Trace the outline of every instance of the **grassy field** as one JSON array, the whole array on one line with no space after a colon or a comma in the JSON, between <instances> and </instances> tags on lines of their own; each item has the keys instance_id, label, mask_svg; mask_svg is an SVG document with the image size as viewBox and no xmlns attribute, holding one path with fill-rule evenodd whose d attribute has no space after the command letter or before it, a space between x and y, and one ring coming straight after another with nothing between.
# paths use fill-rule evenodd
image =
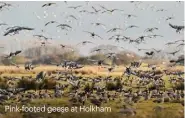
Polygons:
<instances>
[{"instance_id":1,"label":"grassy field","mask_svg":"<svg viewBox=\"0 0 185 118\"><path fill-rule=\"evenodd\" d=\"M155 103L151 101L153 100L148 100L146 101L142 100L137 103L135 103L131 106L137 111L136 115L132 116L127 116L123 114L118 113L120 108L122 108L124 103L121 103L119 99L115 99L114 101L111 101L102 105L103 106L109 106L113 109L111 113L87 113L83 112L79 113L70 113L72 112L61 114L63 113L54 113L50 114L46 113L14 113L6 112L8 113L3 112L4 110L4 105L13 105L17 104L21 106L23 104L17 103L13 101L9 101L4 104L0 104L0 118L34 118L32 117L39 118L60 118L58 117L67 118L92 118L96 117L101 118L183 118L184 116L184 107L180 104L175 102L159 103ZM64 70L64 69L54 66L46 66L42 65L35 68L34 70L30 71L25 71L23 65L19 68L7 66L0 66L0 77L4 77L6 76L11 77L15 77L30 76L35 77L36 74L41 71L53 72L57 70L61 70L60 71ZM55 106L66 106L71 107L74 105L69 103L69 98L64 96L64 97L60 98L48 99L35 99L26 104L26 105L31 106L40 106L44 105ZM85 77L93 77L101 75L102 76L107 76L107 69L105 68L98 69L98 67L96 66L85 66L84 68L73 71L78 75ZM121 76L125 67L121 66L123 67L118 67L112 72L108 75L115 76ZM167 68L163 66L162 65L159 69L160 70L167 69L172 71L175 70L183 70L184 68L183 66L179 66L174 68ZM164 75L163 79L167 82L166 83L165 87L170 89L170 84L168 81L169 77ZM163 109L159 111L154 111L154 108L159 106ZM142 67L138 69L145 70L149 70L144 64L143 67ZM87 102L86 105L93 105L89 102Z\"/></svg>"}]
</instances>

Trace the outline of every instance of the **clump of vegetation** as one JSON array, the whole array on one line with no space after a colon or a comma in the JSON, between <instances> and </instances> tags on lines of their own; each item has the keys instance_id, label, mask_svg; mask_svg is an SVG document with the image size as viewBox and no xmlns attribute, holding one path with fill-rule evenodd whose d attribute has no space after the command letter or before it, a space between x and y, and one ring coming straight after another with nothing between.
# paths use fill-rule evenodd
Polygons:
<instances>
[{"instance_id":1,"label":"clump of vegetation","mask_svg":"<svg viewBox=\"0 0 185 118\"><path fill-rule=\"evenodd\" d=\"M7 89L8 87L7 80L6 80L2 78L0 78L0 89Z\"/></svg>"},{"instance_id":2,"label":"clump of vegetation","mask_svg":"<svg viewBox=\"0 0 185 118\"><path fill-rule=\"evenodd\" d=\"M121 89L122 89L123 86L120 79L117 79L116 82L110 82L106 83L106 89L110 91Z\"/></svg>"},{"instance_id":3,"label":"clump of vegetation","mask_svg":"<svg viewBox=\"0 0 185 118\"><path fill-rule=\"evenodd\" d=\"M177 84L173 87L177 90L184 90L184 83L183 84L182 82Z\"/></svg>"},{"instance_id":4,"label":"clump of vegetation","mask_svg":"<svg viewBox=\"0 0 185 118\"><path fill-rule=\"evenodd\" d=\"M89 92L93 89L92 88L89 83L87 83L84 88L84 91Z\"/></svg>"},{"instance_id":5,"label":"clump of vegetation","mask_svg":"<svg viewBox=\"0 0 185 118\"><path fill-rule=\"evenodd\" d=\"M122 89L123 87L123 86L120 79L117 79L116 84L116 89Z\"/></svg>"},{"instance_id":6,"label":"clump of vegetation","mask_svg":"<svg viewBox=\"0 0 185 118\"><path fill-rule=\"evenodd\" d=\"M156 74L162 74L164 73L160 70L156 70L155 73Z\"/></svg>"},{"instance_id":7,"label":"clump of vegetation","mask_svg":"<svg viewBox=\"0 0 185 118\"><path fill-rule=\"evenodd\" d=\"M20 88L25 88L26 90L30 90L45 89L54 89L55 85L56 87L56 82L55 81L46 79L41 82L38 82L34 80L24 79L23 79L19 80L19 82L17 83L17 87Z\"/></svg>"},{"instance_id":8,"label":"clump of vegetation","mask_svg":"<svg viewBox=\"0 0 185 118\"><path fill-rule=\"evenodd\" d=\"M155 90L156 88L157 87L153 84L149 84L148 89L151 90Z\"/></svg>"},{"instance_id":9,"label":"clump of vegetation","mask_svg":"<svg viewBox=\"0 0 185 118\"><path fill-rule=\"evenodd\" d=\"M113 82L109 82L107 83L106 84L106 89L110 91L115 90L115 88L116 88L114 83Z\"/></svg>"},{"instance_id":10,"label":"clump of vegetation","mask_svg":"<svg viewBox=\"0 0 185 118\"><path fill-rule=\"evenodd\" d=\"M49 79L45 79L44 81L43 79L42 85L43 83L43 88L46 89L54 89L56 85L56 81Z\"/></svg>"},{"instance_id":11,"label":"clump of vegetation","mask_svg":"<svg viewBox=\"0 0 185 118\"><path fill-rule=\"evenodd\" d=\"M17 84L17 88L24 88L28 90L37 89L38 83L37 84L35 80L22 79L20 80L19 80Z\"/></svg>"}]
</instances>

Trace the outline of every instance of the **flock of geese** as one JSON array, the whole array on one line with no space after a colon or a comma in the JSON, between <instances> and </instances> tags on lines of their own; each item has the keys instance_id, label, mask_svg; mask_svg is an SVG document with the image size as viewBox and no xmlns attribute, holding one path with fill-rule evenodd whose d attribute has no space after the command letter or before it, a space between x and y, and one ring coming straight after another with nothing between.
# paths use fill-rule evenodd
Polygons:
<instances>
[{"instance_id":1,"label":"flock of geese","mask_svg":"<svg viewBox=\"0 0 185 118\"><path fill-rule=\"evenodd\" d=\"M125 28L114 27L106 31L108 33L115 33L107 40L114 40L119 43L121 41L128 42L131 44L136 43L134 44L138 45L143 43L146 44L146 41L150 39L154 39L158 37L163 37L162 35L154 34L154 30L155 31L160 29L156 27L150 27L142 31L148 35L142 35L135 39L129 36L125 36L121 34L120 34L116 32L130 30L135 28L139 28L139 26L135 25L130 25ZM92 11L85 10L81 10L78 12L81 12L89 14L102 14L109 13L113 14L115 12L124 12L124 10L122 9L110 9L102 5L98 5L96 6L91 6ZM4 30L4 32L3 36L12 36L18 34L22 31L28 30L29 31L33 30L34 32L35 28L20 26L10 26L12 27L7 27L5 32ZM74 28L70 24L60 23L58 21L52 20L53 21L49 21L43 26L48 27L50 26L48 25L56 24L56 28L61 28L59 29L69 32ZM167 46L178 44L176 47L178 49L172 52L166 52L166 54L173 55L174 57L176 53L180 52L182 48L184 45L184 40L175 40L177 41L165 43L167 44L164 45ZM51 43L48 41L53 39L51 37L47 37L42 34L34 34L33 37L40 39L41 46L44 46ZM153 57L153 55L154 55L163 51L162 49L153 49L155 48L149 49L144 49L138 48L138 51L145 51L145 55ZM171 23L169 23L169 28L173 28L177 33L181 33L182 30L184 30L184 26L175 25ZM88 34L89 34L90 37L97 39L104 39L102 36L94 32L88 31L81 31ZM2 2L0 4L0 11L5 10L15 6L13 5L8 3ZM96 44L92 41L83 41L79 43L78 42L77 46L83 46L89 44ZM51 2L52 3L47 3L42 5L41 7L53 7L57 6L57 3ZM100 22L95 22L90 24L93 25L97 27L106 27L106 24L104 24ZM68 6L67 8L76 10L84 8L83 7L83 5L79 5L77 6ZM124 14L127 18L128 20L134 17L135 18L140 17L133 14ZM71 18L75 20L80 20L74 15L69 15L65 18ZM170 16L166 18L164 19L169 22L175 18L174 16ZM163 12L167 10L163 9L157 9L154 11L159 12ZM69 48L69 46L62 44L59 45L63 48ZM142 4L142 2L130 2L130 4ZM4 23L0 23L0 27L3 26L8 26L8 24ZM68 2L65 2L66 5L68 5ZM99 51L103 50L104 49L99 49ZM89 6L89 2L87 2ZM123 46L122 49L124 49Z\"/></svg>"},{"instance_id":2,"label":"flock of geese","mask_svg":"<svg viewBox=\"0 0 185 118\"><path fill-rule=\"evenodd\" d=\"M135 109L127 106L128 105L132 106L134 102L135 103L145 100L152 100L157 103L178 101L180 104L184 96L183 90L175 88L172 90L166 90L165 87L166 81L162 78L165 76L169 77L170 84L174 86L184 82L184 78L183 77L184 73L180 71L176 71L162 70L161 72L157 72L157 68L153 66L148 65L149 70L145 71L138 68L142 65L142 62L132 62L126 69L120 77L114 77L110 76L104 77L103 76L93 77L95 78L79 76L73 74L73 70L85 67L77 62L68 60L65 60L61 63L55 65L65 68L65 70L71 69L71 74L67 71L49 75L47 72L42 71L35 76L35 81L44 81L45 78L48 78L52 80L55 80L57 84L52 88L53 92L48 91L48 89L30 92L30 88L17 88L14 86L7 89L0 89L0 104L4 104L8 100L12 99L19 103L20 102L28 103L34 99L61 98L66 96L70 98L70 102L74 104L86 104L87 101L89 101L93 104L99 106L104 103L108 103L111 101L118 101L122 104L128 103L120 110L120 113L132 115L135 115L136 113ZM163 37L162 35L154 34L154 30L161 30L156 27L150 27L143 31L146 33L149 33L149 35L142 35L135 39L128 36L124 36L123 34L118 34L116 32L129 30L140 27L136 25L130 25L129 27L123 28L114 27L106 31L106 33L115 33L107 40L114 40L117 42L123 41L138 45L146 42L146 40L153 39L157 37ZM65 1L65 3L69 9L79 10L79 13L96 14L112 14L115 12L124 12L124 9L111 9L106 7L102 5L95 6L91 6L92 11L90 11L83 9L83 5L73 6L68 6L69 3ZM3 35L4 37L9 36L13 36L18 34L26 30L34 32L35 28L22 26L13 26L9 27L7 23L0 23L0 27L3 26L7 26L7 27ZM176 45L177 50L170 52L166 53L175 57L177 53L179 53L184 45L184 40L175 40L175 41L166 43L165 46ZM53 20L45 23L45 27L56 24L56 28L61 28L59 29L69 32L74 28L69 24L62 24L57 21ZM35 34L32 36L39 39L41 46L46 46L49 42L49 40L54 40L50 37L47 37L42 34ZM143 49L137 47L138 51L143 51L151 59L155 54L164 51L155 48L149 49ZM176 25L168 22L169 28L174 29L174 32L179 33L184 30L184 26ZM101 35L90 31L85 30L81 31L88 34L91 38L96 39L104 39ZM11 11L12 4L3 2L0 2L0 14L2 10L10 9ZM2 58L11 60L11 58L18 55L23 52L21 50L17 50ZM106 59L94 60L86 58L91 62L99 66L108 65L103 61ZM34 78L30 77L15 78L5 77L10 82L20 81L25 78L31 81ZM54 7L59 4L53 2L49 2L39 7L45 8ZM106 58L111 58L112 60L116 59L116 52L105 53ZM94 41L85 40L77 44L79 46L83 46L89 44L94 44ZM117 86L108 91L107 84L112 82L113 83L120 83L120 86ZM25 65L25 70L29 71L34 69L37 66L30 63ZM178 64L176 63L184 62L184 57L179 58L171 60L168 62ZM96 22L91 24L97 27L106 27L106 25L100 22ZM124 14L128 19L140 17L133 14ZM107 49L97 48L90 53L99 52ZM72 14L66 17L71 18L75 20L80 20ZM169 22L171 20L175 17L170 16L164 19ZM130 4L142 4L142 2L137 2L131 1ZM167 11L164 9L157 9L156 12L162 12ZM59 45L63 48L69 48L67 45L61 44ZM112 72L114 68L112 65L107 71ZM12 65L19 67L18 65L12 62ZM84 85L92 85L89 88ZM67 91L69 87L73 88ZM149 87L152 83L153 87ZM85 2L89 5L90 7L89 2ZM84 87L84 90L80 89ZM60 84L65 83L67 84Z\"/></svg>"}]
</instances>

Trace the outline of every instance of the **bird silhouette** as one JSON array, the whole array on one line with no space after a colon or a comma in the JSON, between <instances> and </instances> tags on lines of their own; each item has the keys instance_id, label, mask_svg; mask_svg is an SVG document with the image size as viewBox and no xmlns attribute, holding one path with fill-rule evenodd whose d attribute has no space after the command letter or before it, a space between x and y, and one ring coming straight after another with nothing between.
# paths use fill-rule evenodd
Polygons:
<instances>
[{"instance_id":1,"label":"bird silhouette","mask_svg":"<svg viewBox=\"0 0 185 118\"><path fill-rule=\"evenodd\" d=\"M68 30L68 28L71 29L73 28L69 25L67 24L60 24L56 26L59 27L63 30Z\"/></svg>"},{"instance_id":2,"label":"bird silhouette","mask_svg":"<svg viewBox=\"0 0 185 118\"><path fill-rule=\"evenodd\" d=\"M79 6L71 6L67 8L69 8L76 9L82 7L82 5L77 5Z\"/></svg>"},{"instance_id":3,"label":"bird silhouette","mask_svg":"<svg viewBox=\"0 0 185 118\"><path fill-rule=\"evenodd\" d=\"M146 55L151 56L155 53L152 51L150 52L145 52Z\"/></svg>"},{"instance_id":4,"label":"bird silhouette","mask_svg":"<svg viewBox=\"0 0 185 118\"><path fill-rule=\"evenodd\" d=\"M46 23L45 26L50 25L48 24L59 23L55 21L54 21L50 21Z\"/></svg>"},{"instance_id":5,"label":"bird silhouette","mask_svg":"<svg viewBox=\"0 0 185 118\"><path fill-rule=\"evenodd\" d=\"M13 28L4 33L3 37L4 36L6 36L12 33L17 34L18 34L19 31L24 30L34 30L34 28L24 27L17 27Z\"/></svg>"},{"instance_id":6,"label":"bird silhouette","mask_svg":"<svg viewBox=\"0 0 185 118\"><path fill-rule=\"evenodd\" d=\"M97 13L101 11L102 10L97 10L93 5L92 8L96 14Z\"/></svg>"},{"instance_id":7,"label":"bird silhouette","mask_svg":"<svg viewBox=\"0 0 185 118\"><path fill-rule=\"evenodd\" d=\"M150 38L163 37L162 35L158 35L154 34L155 35L149 35Z\"/></svg>"},{"instance_id":8,"label":"bird silhouette","mask_svg":"<svg viewBox=\"0 0 185 118\"><path fill-rule=\"evenodd\" d=\"M95 23L90 23L93 25L97 26L101 26L105 29L106 29L105 24L104 24L97 22Z\"/></svg>"},{"instance_id":9,"label":"bird silhouette","mask_svg":"<svg viewBox=\"0 0 185 118\"><path fill-rule=\"evenodd\" d=\"M171 16L169 17L168 17L165 19L166 21L174 19L175 18Z\"/></svg>"},{"instance_id":10,"label":"bird silhouette","mask_svg":"<svg viewBox=\"0 0 185 118\"><path fill-rule=\"evenodd\" d=\"M4 26L8 24L5 23L0 23L0 26Z\"/></svg>"},{"instance_id":11,"label":"bird silhouette","mask_svg":"<svg viewBox=\"0 0 185 118\"><path fill-rule=\"evenodd\" d=\"M70 15L66 17L68 18L72 18L76 20L78 20L74 15Z\"/></svg>"},{"instance_id":12,"label":"bird silhouette","mask_svg":"<svg viewBox=\"0 0 185 118\"><path fill-rule=\"evenodd\" d=\"M89 41L83 41L77 44L78 45L85 45L89 43L90 44L95 44L93 42Z\"/></svg>"},{"instance_id":13,"label":"bird silhouette","mask_svg":"<svg viewBox=\"0 0 185 118\"><path fill-rule=\"evenodd\" d=\"M154 28L148 28L144 31L147 32L153 32L154 30L158 30L158 28L156 27L152 27Z\"/></svg>"},{"instance_id":14,"label":"bird silhouette","mask_svg":"<svg viewBox=\"0 0 185 118\"><path fill-rule=\"evenodd\" d=\"M107 33L112 32L116 32L118 30L124 30L120 28L113 28L109 30L108 29Z\"/></svg>"},{"instance_id":15,"label":"bird silhouette","mask_svg":"<svg viewBox=\"0 0 185 118\"><path fill-rule=\"evenodd\" d=\"M136 15L130 14L124 14L128 17L126 18L130 18L129 19L133 17L138 17Z\"/></svg>"},{"instance_id":16,"label":"bird silhouette","mask_svg":"<svg viewBox=\"0 0 185 118\"><path fill-rule=\"evenodd\" d=\"M90 34L93 39L95 36L101 38L99 39L103 39L103 38L93 32L83 31Z\"/></svg>"},{"instance_id":17,"label":"bird silhouette","mask_svg":"<svg viewBox=\"0 0 185 118\"><path fill-rule=\"evenodd\" d=\"M21 53L23 51L19 50L14 52L9 52L11 53L7 56L4 57L6 58L12 58L12 57L17 55Z\"/></svg>"},{"instance_id":18,"label":"bird silhouette","mask_svg":"<svg viewBox=\"0 0 185 118\"><path fill-rule=\"evenodd\" d=\"M180 51L181 50L178 50L173 52L167 53L173 55L174 56L176 56L174 55Z\"/></svg>"},{"instance_id":19,"label":"bird silhouette","mask_svg":"<svg viewBox=\"0 0 185 118\"><path fill-rule=\"evenodd\" d=\"M184 43L180 43L182 44L177 45L177 47L184 46L185 44Z\"/></svg>"},{"instance_id":20,"label":"bird silhouette","mask_svg":"<svg viewBox=\"0 0 185 118\"><path fill-rule=\"evenodd\" d=\"M170 23L169 22L169 26L174 29L176 29L176 32L179 33L180 33L180 31L184 29L184 26L181 26L173 25Z\"/></svg>"},{"instance_id":21,"label":"bird silhouette","mask_svg":"<svg viewBox=\"0 0 185 118\"><path fill-rule=\"evenodd\" d=\"M139 27L135 25L131 25L126 28L124 29L126 30L132 28L139 28Z\"/></svg>"},{"instance_id":22,"label":"bird silhouette","mask_svg":"<svg viewBox=\"0 0 185 118\"><path fill-rule=\"evenodd\" d=\"M54 5L56 5L56 3L45 3L47 4L43 4L42 7L46 7Z\"/></svg>"},{"instance_id":23,"label":"bird silhouette","mask_svg":"<svg viewBox=\"0 0 185 118\"><path fill-rule=\"evenodd\" d=\"M154 51L158 53L162 51L163 50L158 50L154 48L152 48Z\"/></svg>"},{"instance_id":24,"label":"bird silhouette","mask_svg":"<svg viewBox=\"0 0 185 118\"><path fill-rule=\"evenodd\" d=\"M112 13L116 11L123 11L125 10L117 9L104 9L106 10L101 13L106 13L107 12Z\"/></svg>"},{"instance_id":25,"label":"bird silhouette","mask_svg":"<svg viewBox=\"0 0 185 118\"><path fill-rule=\"evenodd\" d=\"M53 38L49 38L42 35L32 35L35 37L44 38L44 40L52 39Z\"/></svg>"}]
</instances>

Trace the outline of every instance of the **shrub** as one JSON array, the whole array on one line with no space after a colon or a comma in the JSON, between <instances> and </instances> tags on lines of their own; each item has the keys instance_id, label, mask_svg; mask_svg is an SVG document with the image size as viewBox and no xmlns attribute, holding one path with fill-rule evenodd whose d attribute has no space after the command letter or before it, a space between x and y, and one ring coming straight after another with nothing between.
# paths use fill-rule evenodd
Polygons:
<instances>
[{"instance_id":1,"label":"shrub","mask_svg":"<svg viewBox=\"0 0 185 118\"><path fill-rule=\"evenodd\" d=\"M112 82L108 82L107 84L106 82L106 89L112 91L112 90L116 90L116 85L113 83Z\"/></svg>"},{"instance_id":2,"label":"shrub","mask_svg":"<svg viewBox=\"0 0 185 118\"><path fill-rule=\"evenodd\" d=\"M37 84L35 80L22 79L18 81L17 86L19 88L24 88L28 90L35 89L37 89L38 85L38 82Z\"/></svg>"},{"instance_id":3,"label":"shrub","mask_svg":"<svg viewBox=\"0 0 185 118\"><path fill-rule=\"evenodd\" d=\"M29 90L44 89L54 89L56 85L56 82L55 81L46 79L39 83L34 80L23 79L19 80L19 82L17 83L17 87L20 88L26 88L24 89Z\"/></svg>"},{"instance_id":4,"label":"shrub","mask_svg":"<svg viewBox=\"0 0 185 118\"><path fill-rule=\"evenodd\" d=\"M184 90L184 83L180 82L182 83L177 83L179 84L175 85L175 89L180 90Z\"/></svg>"},{"instance_id":5,"label":"shrub","mask_svg":"<svg viewBox=\"0 0 185 118\"><path fill-rule=\"evenodd\" d=\"M56 82L52 80L46 79L42 82L42 88L47 89L54 89L56 85Z\"/></svg>"},{"instance_id":6,"label":"shrub","mask_svg":"<svg viewBox=\"0 0 185 118\"><path fill-rule=\"evenodd\" d=\"M116 83L116 87L115 85L116 89L122 89L122 87L123 87L120 79L117 79Z\"/></svg>"},{"instance_id":7,"label":"shrub","mask_svg":"<svg viewBox=\"0 0 185 118\"><path fill-rule=\"evenodd\" d=\"M90 92L91 88L89 83L87 83L84 88L84 91L89 92Z\"/></svg>"},{"instance_id":8,"label":"shrub","mask_svg":"<svg viewBox=\"0 0 185 118\"><path fill-rule=\"evenodd\" d=\"M7 81L4 79L0 78L0 89L7 89L8 87Z\"/></svg>"}]
</instances>

